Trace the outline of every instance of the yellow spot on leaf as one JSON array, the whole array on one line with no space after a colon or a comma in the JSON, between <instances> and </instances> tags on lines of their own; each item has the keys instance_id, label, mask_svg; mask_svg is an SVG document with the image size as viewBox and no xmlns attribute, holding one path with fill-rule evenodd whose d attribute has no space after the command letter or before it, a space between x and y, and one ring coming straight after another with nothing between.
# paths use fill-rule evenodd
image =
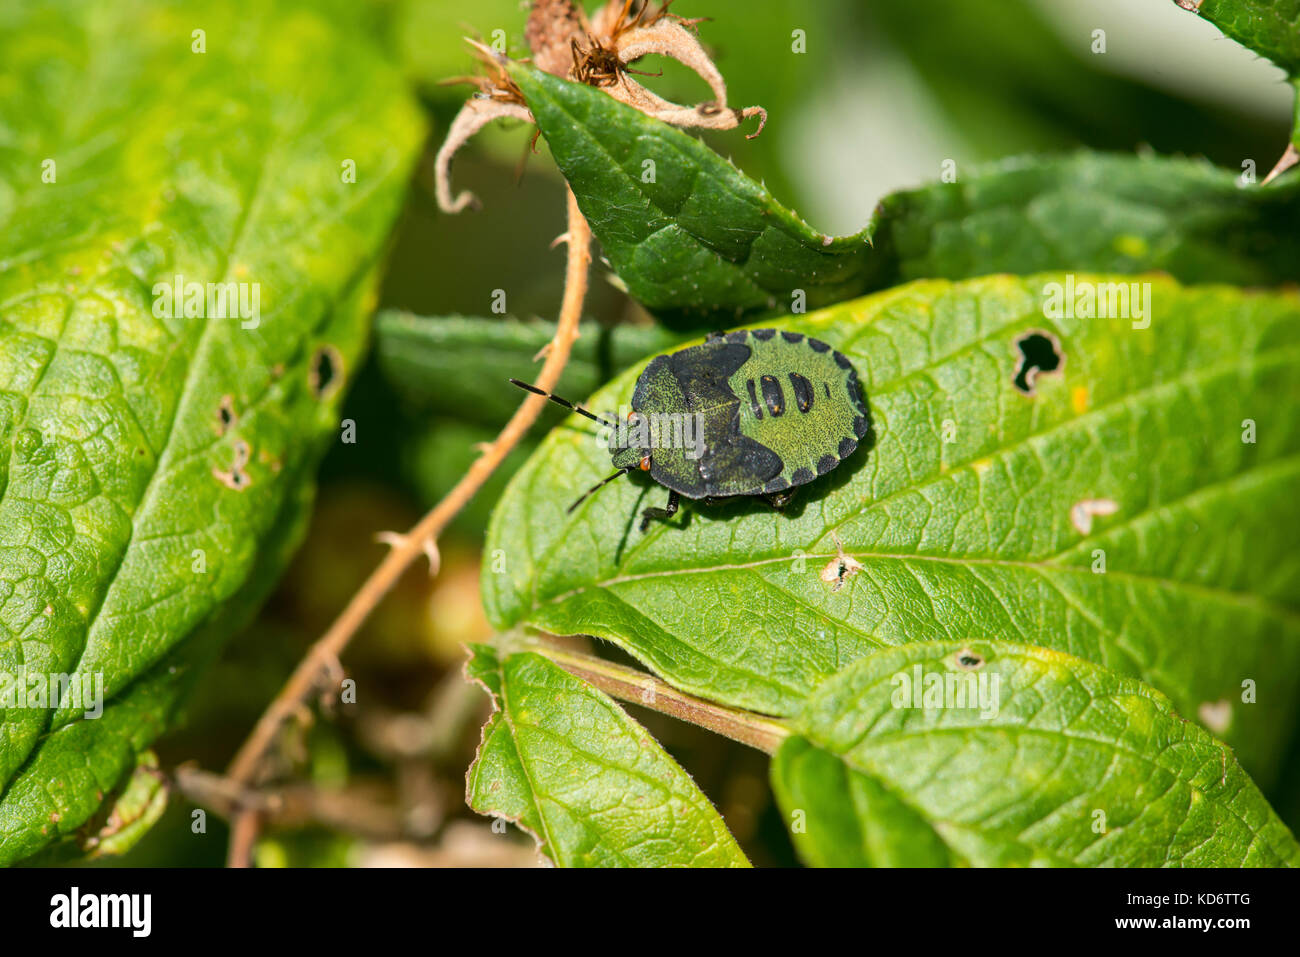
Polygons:
<instances>
[{"instance_id":1,"label":"yellow spot on leaf","mask_svg":"<svg viewBox=\"0 0 1300 957\"><path fill-rule=\"evenodd\" d=\"M1082 414L1087 410L1089 402L1089 389L1085 386L1076 386L1071 393L1071 404L1073 411L1077 414Z\"/></svg>"}]
</instances>

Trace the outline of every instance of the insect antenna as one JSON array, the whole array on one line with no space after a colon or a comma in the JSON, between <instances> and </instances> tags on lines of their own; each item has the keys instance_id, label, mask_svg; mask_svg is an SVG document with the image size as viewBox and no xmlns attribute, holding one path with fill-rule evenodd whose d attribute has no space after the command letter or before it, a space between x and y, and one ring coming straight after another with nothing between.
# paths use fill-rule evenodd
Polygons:
<instances>
[{"instance_id":1,"label":"insect antenna","mask_svg":"<svg viewBox=\"0 0 1300 957\"><path fill-rule=\"evenodd\" d=\"M596 415L586 409L552 393L546 392L514 378L508 380L515 386L531 393L542 396L557 404L603 425L617 428L617 422Z\"/></svg>"},{"instance_id":2,"label":"insect antenna","mask_svg":"<svg viewBox=\"0 0 1300 957\"><path fill-rule=\"evenodd\" d=\"M566 509L566 514L570 514L584 501L595 492L610 482L631 470L621 469L594 485L585 492Z\"/></svg>"}]
</instances>

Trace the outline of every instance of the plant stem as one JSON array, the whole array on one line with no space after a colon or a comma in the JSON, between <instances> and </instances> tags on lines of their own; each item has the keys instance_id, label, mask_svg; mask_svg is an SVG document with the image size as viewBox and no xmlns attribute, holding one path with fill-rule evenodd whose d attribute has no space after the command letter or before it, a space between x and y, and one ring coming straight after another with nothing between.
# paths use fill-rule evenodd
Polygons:
<instances>
[{"instance_id":1,"label":"plant stem","mask_svg":"<svg viewBox=\"0 0 1300 957\"><path fill-rule=\"evenodd\" d=\"M230 838L227 861L227 868L251 868L253 846L256 841L261 822L259 812L245 809L240 811L232 817L230 824Z\"/></svg>"},{"instance_id":2,"label":"plant stem","mask_svg":"<svg viewBox=\"0 0 1300 957\"><path fill-rule=\"evenodd\" d=\"M370 840L393 841L420 837L406 826L400 805L379 789L363 785L344 788L321 788L305 783L267 791L258 791L239 787L224 776L204 771L192 765L183 765L175 770L173 777L178 790L194 803L210 810L217 815L230 818L245 813L255 813L259 827L267 824L282 828L299 828L311 825L322 825L331 829Z\"/></svg>"},{"instance_id":3,"label":"plant stem","mask_svg":"<svg viewBox=\"0 0 1300 957\"><path fill-rule=\"evenodd\" d=\"M568 672L584 680L615 698L642 706L704 728L772 755L790 733L788 728L778 720L746 711L725 707L684 693L651 675L597 658L566 650L548 643L528 645Z\"/></svg>"},{"instance_id":4,"label":"plant stem","mask_svg":"<svg viewBox=\"0 0 1300 957\"><path fill-rule=\"evenodd\" d=\"M311 647L232 760L226 775L238 785L251 784L281 725L311 696L323 674L336 667L340 655L362 623L407 568L439 535L474 495L537 419L547 401L543 396L529 395L499 434L445 498L418 522L405 537L400 538L321 638ZM566 283L556 332L536 381L537 388L550 392L556 387L577 335L588 283L591 233L572 192L568 190L568 217ZM242 814L234 818L238 827Z\"/></svg>"}]
</instances>

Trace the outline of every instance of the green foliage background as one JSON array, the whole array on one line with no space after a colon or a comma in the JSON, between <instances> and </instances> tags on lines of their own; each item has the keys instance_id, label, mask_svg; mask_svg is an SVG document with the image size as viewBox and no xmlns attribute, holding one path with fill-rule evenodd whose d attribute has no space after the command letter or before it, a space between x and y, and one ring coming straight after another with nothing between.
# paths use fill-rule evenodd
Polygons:
<instances>
[{"instance_id":1,"label":"green foliage background","mask_svg":"<svg viewBox=\"0 0 1300 957\"><path fill-rule=\"evenodd\" d=\"M96 857L95 863L219 864L226 841L220 821L196 836L184 797L161 797L158 771L188 760L219 769L296 660L382 554L374 530L406 527L449 488L515 407L505 377L530 378L560 295L564 173L601 241L585 329L560 391L617 408L647 357L712 328L759 320L818 335L850 354L863 374L877 425L876 445L783 518L741 504L694 513L637 540L628 517L661 491L618 482L569 519L562 507L609 466L583 429L554 411L446 536L439 579L412 572L359 636L348 660L362 703L288 737L276 771L334 793L379 792L383 807L437 809L400 832L416 861L437 862L458 827L529 857L532 839L494 834L463 802L488 697L460 690L461 643L475 644L469 671L497 704L468 784L472 807L521 822L560 864L1295 864L1300 805L1295 528L1300 178L1241 185L1243 161L1263 175L1291 137L1300 3L1206 0L1197 18L1159 0L1098 9L1112 54L1096 55L1091 30L1034 0L680 1L727 77L733 105L763 104L772 116L765 134L689 136L634 115L599 92L516 69L545 137L523 165L529 130L488 131L457 162L456 180L484 198L482 214L442 217L431 200L430 157L468 88L438 85L471 66L461 35L503 30L520 56L524 15L515 0L286 0L234 2L19 0L0 12L0 671L104 671L108 708L95 723L65 706L4 711L0 725L0 862ZM774 759L610 698L535 653L538 631L608 638L585 647L717 703L783 717L791 732ZM1044 324L1038 295L1065 272L1153 282L1157 324L1147 332L1093 320L1056 324L1068 361L1031 402L1012 388L1015 336ZM888 676L917 662L942 670L971 648L1011 691L995 723L888 709ZM260 328L154 317L151 286L176 275L261 283ZM268 833L257 851L262 864L366 862L385 836L316 824ZM1204 67L1213 87L1177 86L1124 54L1172 46L1194 63L1224 44L1215 28L1277 64ZM436 723L416 777L373 728L397 715ZM1083 497L1115 498L1121 509L1081 537L1069 508ZM704 95L700 81L670 62L650 86L689 103ZM1207 733L1202 707L1239 699L1242 678L1258 681L1258 698ZM864 567L838 592L817 576L840 545ZM326 351L342 381L321 395L314 376ZM788 317L792 288L822 311ZM494 289L506 290L510 316L488 314ZM648 189L638 174L647 155L662 174ZM1089 571L1094 546L1108 551L1107 575ZM1093 808L1108 808L1107 835L1090 830ZM356 426L357 443L338 442L340 418ZM1242 420L1257 422L1258 443L1240 442ZM792 30L806 32L808 53L791 53ZM242 489L222 483L240 461Z\"/></svg>"}]
</instances>

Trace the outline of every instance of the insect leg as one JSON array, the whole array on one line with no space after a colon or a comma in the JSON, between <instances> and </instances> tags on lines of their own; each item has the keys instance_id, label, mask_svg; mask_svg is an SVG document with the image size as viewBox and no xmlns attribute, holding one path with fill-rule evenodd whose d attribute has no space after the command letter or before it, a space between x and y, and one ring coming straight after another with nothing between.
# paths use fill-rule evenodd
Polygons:
<instances>
[{"instance_id":1,"label":"insect leg","mask_svg":"<svg viewBox=\"0 0 1300 957\"><path fill-rule=\"evenodd\" d=\"M795 492L794 488L783 492L769 494L764 496L769 505L775 509L782 509L793 499Z\"/></svg>"},{"instance_id":2,"label":"insect leg","mask_svg":"<svg viewBox=\"0 0 1300 957\"><path fill-rule=\"evenodd\" d=\"M678 509L680 500L679 494L675 491L670 491L666 508L649 508L643 511L640 531L645 534L652 519L668 520L674 516Z\"/></svg>"}]
</instances>

